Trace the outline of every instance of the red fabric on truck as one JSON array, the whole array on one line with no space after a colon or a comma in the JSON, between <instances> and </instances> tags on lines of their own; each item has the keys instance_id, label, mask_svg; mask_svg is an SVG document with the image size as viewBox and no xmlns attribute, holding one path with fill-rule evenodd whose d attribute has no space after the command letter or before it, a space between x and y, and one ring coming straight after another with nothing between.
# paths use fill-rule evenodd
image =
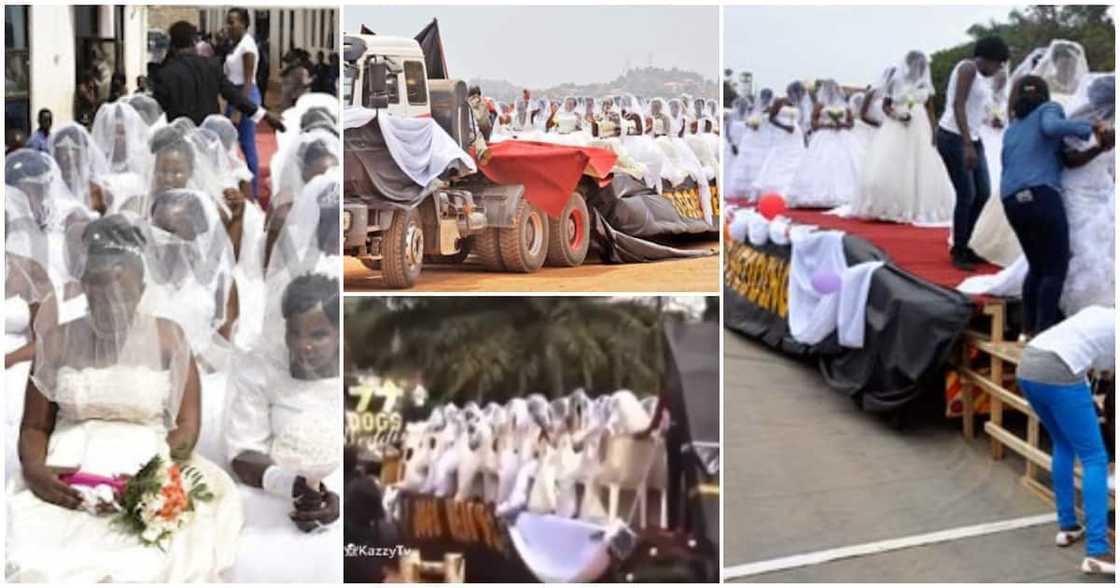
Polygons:
<instances>
[{"instance_id":1,"label":"red fabric on truck","mask_svg":"<svg viewBox=\"0 0 1120 588\"><path fill-rule=\"evenodd\" d=\"M499 184L520 184L525 186L526 199L553 218L558 218L578 184L581 176L587 174L599 180L606 180L617 159L616 155L608 149L591 147L575 147L539 142L511 140L489 145L490 159L486 166L479 165L480 170L492 181Z\"/></svg>"}]
</instances>

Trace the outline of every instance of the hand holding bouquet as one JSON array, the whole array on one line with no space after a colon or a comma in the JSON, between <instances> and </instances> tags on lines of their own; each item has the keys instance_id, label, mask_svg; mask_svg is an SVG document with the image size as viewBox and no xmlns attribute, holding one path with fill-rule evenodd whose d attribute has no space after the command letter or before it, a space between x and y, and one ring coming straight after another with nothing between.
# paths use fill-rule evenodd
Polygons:
<instances>
[{"instance_id":1,"label":"hand holding bouquet","mask_svg":"<svg viewBox=\"0 0 1120 588\"><path fill-rule=\"evenodd\" d=\"M846 117L846 109L839 106L830 106L825 109L825 113L831 121L831 126L835 128L839 128Z\"/></svg>"},{"instance_id":2,"label":"hand holding bouquet","mask_svg":"<svg viewBox=\"0 0 1120 588\"><path fill-rule=\"evenodd\" d=\"M902 105L905 109L904 112L899 115L899 119L905 122L909 122L912 118L912 113L914 108L917 104L917 100L913 94L907 93L902 100Z\"/></svg>"},{"instance_id":3,"label":"hand holding bouquet","mask_svg":"<svg viewBox=\"0 0 1120 588\"><path fill-rule=\"evenodd\" d=\"M761 125L761 117L757 115L751 115L746 119L746 124L754 130L758 130Z\"/></svg>"}]
</instances>

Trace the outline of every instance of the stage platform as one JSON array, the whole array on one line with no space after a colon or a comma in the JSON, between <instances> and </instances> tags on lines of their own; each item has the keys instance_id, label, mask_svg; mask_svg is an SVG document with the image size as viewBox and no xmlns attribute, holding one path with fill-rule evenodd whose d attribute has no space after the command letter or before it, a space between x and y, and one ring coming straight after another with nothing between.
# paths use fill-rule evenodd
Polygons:
<instances>
[{"instance_id":1,"label":"stage platform","mask_svg":"<svg viewBox=\"0 0 1120 588\"><path fill-rule=\"evenodd\" d=\"M815 225L824 228L843 231L868 242L885 253L894 264L923 281L954 290L964 279L972 276L997 273L1001 268L991 264L978 265L974 272L967 272L957 269L951 264L949 254L949 228L925 227L878 221L846 218L828 214L823 210L788 210L783 214L797 223Z\"/></svg>"}]
</instances>

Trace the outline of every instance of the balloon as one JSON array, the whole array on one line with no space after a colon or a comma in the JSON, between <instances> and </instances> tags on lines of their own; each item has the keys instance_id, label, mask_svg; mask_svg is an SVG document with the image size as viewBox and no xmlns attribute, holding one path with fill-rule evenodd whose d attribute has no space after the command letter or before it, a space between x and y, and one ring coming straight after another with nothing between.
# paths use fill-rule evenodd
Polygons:
<instances>
[{"instance_id":1,"label":"balloon","mask_svg":"<svg viewBox=\"0 0 1120 588\"><path fill-rule=\"evenodd\" d=\"M811 275L811 283L814 290L820 294L825 295L837 292L841 287L841 278L837 273L825 270L820 270Z\"/></svg>"},{"instance_id":2,"label":"balloon","mask_svg":"<svg viewBox=\"0 0 1120 588\"><path fill-rule=\"evenodd\" d=\"M772 220L786 210L786 204L782 196L774 192L763 194L759 200L758 207L759 212L768 220Z\"/></svg>"}]
</instances>

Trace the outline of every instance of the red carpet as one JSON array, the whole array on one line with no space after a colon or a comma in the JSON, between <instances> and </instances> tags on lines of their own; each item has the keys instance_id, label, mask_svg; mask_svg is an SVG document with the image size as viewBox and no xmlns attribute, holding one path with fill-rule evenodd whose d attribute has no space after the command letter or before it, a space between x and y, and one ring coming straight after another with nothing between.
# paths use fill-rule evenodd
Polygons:
<instances>
[{"instance_id":1,"label":"red carpet","mask_svg":"<svg viewBox=\"0 0 1120 588\"><path fill-rule=\"evenodd\" d=\"M970 273L959 270L952 266L949 256L949 228L925 228L893 223L843 218L826 214L820 210L787 210L783 214L798 222L843 231L868 241L886 253L894 264L925 281L952 289L967 277L976 275L997 273L1001 268L990 264L979 265L976 272Z\"/></svg>"},{"instance_id":2,"label":"red carpet","mask_svg":"<svg viewBox=\"0 0 1120 588\"><path fill-rule=\"evenodd\" d=\"M259 124L256 130L256 141L257 145L259 174L258 191L258 197L263 208L267 209L271 193L271 181L270 168L271 160L278 147L274 130L267 124Z\"/></svg>"}]
</instances>

